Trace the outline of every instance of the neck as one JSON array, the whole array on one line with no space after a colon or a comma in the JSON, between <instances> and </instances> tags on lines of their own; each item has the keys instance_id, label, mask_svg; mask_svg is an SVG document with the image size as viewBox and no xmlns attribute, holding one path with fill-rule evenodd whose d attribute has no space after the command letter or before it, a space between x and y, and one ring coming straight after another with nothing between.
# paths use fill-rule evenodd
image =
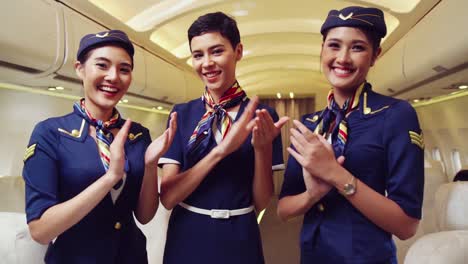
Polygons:
<instances>
[{"instance_id":1,"label":"neck","mask_svg":"<svg viewBox=\"0 0 468 264\"><path fill-rule=\"evenodd\" d=\"M210 90L210 94L216 105L217 104L218 104L221 98L227 90L231 88L234 84L236 82L236 78L235 80L234 78L232 82L229 82L229 85L226 87L222 87L224 88L218 89Z\"/></svg>"},{"instance_id":2,"label":"neck","mask_svg":"<svg viewBox=\"0 0 468 264\"><path fill-rule=\"evenodd\" d=\"M356 92L363 84L364 83L362 83L357 86L351 89L341 89L333 88L334 98L336 103L342 108L346 100L353 97Z\"/></svg>"},{"instance_id":3,"label":"neck","mask_svg":"<svg viewBox=\"0 0 468 264\"><path fill-rule=\"evenodd\" d=\"M334 89L333 93L334 95L334 99L336 103L341 107L339 108L343 108L343 106L346 100L350 98L355 94L353 93L357 90L353 90L352 92L345 92L341 91L338 89Z\"/></svg>"},{"instance_id":4,"label":"neck","mask_svg":"<svg viewBox=\"0 0 468 264\"><path fill-rule=\"evenodd\" d=\"M111 119L113 111L113 107L112 109L103 109L90 102L90 100L85 100L85 106L87 110L92 116L94 118L98 120L107 121Z\"/></svg>"}]
</instances>

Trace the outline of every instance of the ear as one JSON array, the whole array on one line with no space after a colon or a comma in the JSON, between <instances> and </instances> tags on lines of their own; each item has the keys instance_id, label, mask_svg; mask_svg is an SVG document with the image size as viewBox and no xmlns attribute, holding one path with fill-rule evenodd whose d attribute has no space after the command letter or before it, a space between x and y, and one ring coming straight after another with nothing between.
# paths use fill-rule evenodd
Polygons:
<instances>
[{"instance_id":1,"label":"ear","mask_svg":"<svg viewBox=\"0 0 468 264\"><path fill-rule=\"evenodd\" d=\"M240 61L242 59L243 55L243 47L242 43L238 43L240 44L237 44L235 51L236 55L236 61Z\"/></svg>"},{"instance_id":2,"label":"ear","mask_svg":"<svg viewBox=\"0 0 468 264\"><path fill-rule=\"evenodd\" d=\"M84 65L80 63L82 62L76 61L74 64L76 74L77 74L80 79L83 79L84 75Z\"/></svg>"},{"instance_id":3,"label":"ear","mask_svg":"<svg viewBox=\"0 0 468 264\"><path fill-rule=\"evenodd\" d=\"M380 55L382 50L380 46L375 53L373 55L371 61L371 65L370 65L371 67L374 66L375 63L377 59Z\"/></svg>"}]
</instances>

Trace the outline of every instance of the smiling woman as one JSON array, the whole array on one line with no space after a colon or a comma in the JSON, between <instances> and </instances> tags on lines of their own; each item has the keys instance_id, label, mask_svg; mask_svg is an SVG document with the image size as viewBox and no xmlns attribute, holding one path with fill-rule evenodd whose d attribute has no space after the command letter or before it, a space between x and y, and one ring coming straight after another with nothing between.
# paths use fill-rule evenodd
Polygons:
<instances>
[{"instance_id":1,"label":"smiling woman","mask_svg":"<svg viewBox=\"0 0 468 264\"><path fill-rule=\"evenodd\" d=\"M294 120L297 129L290 129L292 146L287 150L290 154L278 206L278 213L282 220L304 214L304 221L301 236L301 263L397 263L396 252L392 234L401 239L408 239L415 234L421 215L424 183L423 144L422 134L415 111L407 102L378 94L372 91L372 86L366 82L367 74L381 52L380 41L387 33L382 10L354 6L339 10L331 10L321 29L324 40L321 53L323 72L332 88L327 97L328 106L323 111L305 115L301 122Z\"/></svg>"},{"instance_id":2,"label":"smiling woman","mask_svg":"<svg viewBox=\"0 0 468 264\"><path fill-rule=\"evenodd\" d=\"M23 175L26 185L26 211L29 228L33 239L43 244L50 244L45 259L45 263L147 263L146 242L144 235L137 227L133 217L133 212L140 223L147 223L152 219L158 207L157 178L157 161L170 145L176 128L176 113L172 114L168 129L152 143L147 129L139 124L123 119L115 107L127 90L132 80L134 47L124 32L115 30L85 35L80 42L75 69L83 84L84 98L74 104L74 111L66 116L50 118L37 124L32 134L24 161Z\"/></svg>"}]
</instances>

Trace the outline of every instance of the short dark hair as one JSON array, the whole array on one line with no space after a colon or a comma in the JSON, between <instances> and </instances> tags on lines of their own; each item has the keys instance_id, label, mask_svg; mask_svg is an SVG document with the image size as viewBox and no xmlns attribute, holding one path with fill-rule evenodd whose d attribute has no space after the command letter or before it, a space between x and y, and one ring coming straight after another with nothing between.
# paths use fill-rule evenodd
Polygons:
<instances>
[{"instance_id":1,"label":"short dark hair","mask_svg":"<svg viewBox=\"0 0 468 264\"><path fill-rule=\"evenodd\" d=\"M191 43L191 41L194 37L202 35L209 32L219 32L221 35L229 40L234 50L240 42L240 34L237 25L236 21L231 17L222 12L215 12L206 14L197 18L188 29L188 34L189 46Z\"/></svg>"},{"instance_id":2,"label":"short dark hair","mask_svg":"<svg viewBox=\"0 0 468 264\"><path fill-rule=\"evenodd\" d=\"M362 31L370 42L372 46L373 50L373 54L376 54L377 51L380 46L381 42L381 37L373 30L367 28L361 27L355 27ZM330 29L329 29L323 33L323 40L324 42L326 38Z\"/></svg>"}]
</instances>

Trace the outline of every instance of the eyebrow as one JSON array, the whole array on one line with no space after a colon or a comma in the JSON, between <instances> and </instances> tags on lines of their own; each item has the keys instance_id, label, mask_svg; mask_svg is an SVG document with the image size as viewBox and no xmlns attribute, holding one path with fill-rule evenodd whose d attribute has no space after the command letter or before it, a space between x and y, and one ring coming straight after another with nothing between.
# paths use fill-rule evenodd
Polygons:
<instances>
[{"instance_id":1,"label":"eyebrow","mask_svg":"<svg viewBox=\"0 0 468 264\"><path fill-rule=\"evenodd\" d=\"M223 44L217 44L212 46L211 45L208 49L208 50L212 50L219 47L225 47L225 45ZM193 50L192 53L201 52L203 51L200 50Z\"/></svg>"},{"instance_id":2,"label":"eyebrow","mask_svg":"<svg viewBox=\"0 0 468 264\"><path fill-rule=\"evenodd\" d=\"M352 40L351 43L354 44L358 43L370 45L371 44L366 41L357 39L358 40ZM331 38L325 41L329 41L344 42L341 39L337 38Z\"/></svg>"},{"instance_id":3,"label":"eyebrow","mask_svg":"<svg viewBox=\"0 0 468 264\"><path fill-rule=\"evenodd\" d=\"M102 60L108 62L106 63L111 63L111 62L108 58L104 57L98 57L93 59L96 61ZM122 66L126 66L131 68L132 66L133 65L127 62L121 62L120 65Z\"/></svg>"}]
</instances>

